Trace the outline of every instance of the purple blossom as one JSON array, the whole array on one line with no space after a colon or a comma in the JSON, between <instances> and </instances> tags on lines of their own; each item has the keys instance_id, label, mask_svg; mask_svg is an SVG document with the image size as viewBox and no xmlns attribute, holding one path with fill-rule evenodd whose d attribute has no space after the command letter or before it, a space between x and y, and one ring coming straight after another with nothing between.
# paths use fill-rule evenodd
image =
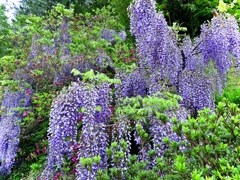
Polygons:
<instances>
[{"instance_id":1,"label":"purple blossom","mask_svg":"<svg viewBox=\"0 0 240 180\"><path fill-rule=\"evenodd\" d=\"M71 83L73 84L67 89L69 90L63 89L57 98L53 100L52 104L52 108L50 114L50 119L48 133L49 133L48 137L49 143L49 153L47 159L47 166L42 174L42 178L49 178L53 175L56 168L54 165L57 165L58 169L62 167L64 160L64 155L68 155L70 157L72 153L71 150L71 146L72 142L76 142L77 131L77 127L79 116L78 109L83 106L83 101L82 103L83 96L81 84L75 83Z\"/></svg>"},{"instance_id":2,"label":"purple blossom","mask_svg":"<svg viewBox=\"0 0 240 180\"><path fill-rule=\"evenodd\" d=\"M77 166L76 174L78 179L91 178L96 177L97 170L105 168L107 159L106 160L105 149L108 143L108 137L105 126L111 116L110 103L111 99L109 95L111 91L108 83L102 83L96 86L81 82L74 82L67 90L63 89L56 99L52 103L52 107L50 115L50 124L48 132L49 134L49 153L47 159L47 166L42 174L42 178L51 178L54 174L55 169L56 171L56 166L61 169L63 165L65 154L70 159L75 150L75 146L77 143L77 126L79 119L81 119L82 125L82 130L78 147L78 159L92 157L100 155L101 159L100 163L92 166L95 171L91 173L79 163ZM78 113L80 109L82 112Z\"/></svg>"},{"instance_id":3,"label":"purple blossom","mask_svg":"<svg viewBox=\"0 0 240 180\"><path fill-rule=\"evenodd\" d=\"M115 86L117 90L116 91L116 95L118 98L123 97L134 97L138 95L142 96L143 97L147 95L148 91L147 87L146 74L144 71L138 70L134 70L134 71L128 74L127 72L118 72L118 73L115 78L118 79L119 79L123 82L120 84L116 84Z\"/></svg>"},{"instance_id":4,"label":"purple blossom","mask_svg":"<svg viewBox=\"0 0 240 180\"><path fill-rule=\"evenodd\" d=\"M130 10L131 30L132 35L134 35L136 39L136 44L139 55L139 65L141 68L145 68L149 69L149 73L152 74L156 73L159 77L160 80L169 79L171 84L176 84L179 72L181 71L182 65L181 54L181 52L177 44L177 40L175 34L168 27L166 20L161 12L157 13L155 7L156 2L152 0L139 0L132 4L131 3L129 10Z\"/></svg>"},{"instance_id":5,"label":"purple blossom","mask_svg":"<svg viewBox=\"0 0 240 180\"><path fill-rule=\"evenodd\" d=\"M112 131L111 135L112 139L112 143L113 142L117 143L117 147L113 149L113 152L112 157L109 158L111 168L112 167L114 167L123 169L122 174L122 179L126 179L124 177L123 171L124 171L126 167L130 156L131 144L131 137L132 139L131 132L131 124L130 120L127 115L123 114L118 114L115 121ZM118 162L114 161L115 157L114 156L116 152L118 152L119 151L124 153L124 157ZM123 141L127 143L127 146L125 150L121 145L121 141Z\"/></svg>"},{"instance_id":6,"label":"purple blossom","mask_svg":"<svg viewBox=\"0 0 240 180\"><path fill-rule=\"evenodd\" d=\"M4 98L1 105L4 109L4 113L3 114L0 118L0 162L0 176L3 175L9 175L11 171L11 169L14 163L18 148L20 131L20 124L23 118L22 114L19 113L16 108L24 107L28 107L30 105L31 101L31 96L27 95L26 94L19 91L15 92L11 92L6 89L5 88Z\"/></svg>"},{"instance_id":7,"label":"purple blossom","mask_svg":"<svg viewBox=\"0 0 240 180\"><path fill-rule=\"evenodd\" d=\"M32 95L32 91L30 89L26 89L28 90L25 90L25 93L29 95Z\"/></svg>"},{"instance_id":8,"label":"purple blossom","mask_svg":"<svg viewBox=\"0 0 240 180\"><path fill-rule=\"evenodd\" d=\"M127 34L126 33L125 31L120 31L118 34L115 30L111 29L103 28L101 32L100 31L101 35L101 38L107 40L105 41L109 41L110 44L113 45L117 42L116 41L114 35L118 35L121 39L123 41L127 40L126 39Z\"/></svg>"},{"instance_id":9,"label":"purple blossom","mask_svg":"<svg viewBox=\"0 0 240 180\"><path fill-rule=\"evenodd\" d=\"M185 107L187 107L191 109L196 113L195 111L203 109L206 107L210 108L214 108L214 105L213 88L211 84L210 78L200 72L188 70L184 70L181 74L179 80L179 93L183 98L183 102Z\"/></svg>"},{"instance_id":10,"label":"purple blossom","mask_svg":"<svg viewBox=\"0 0 240 180\"><path fill-rule=\"evenodd\" d=\"M219 74L224 74L226 75L230 68L232 64L232 55L236 58L237 62L239 60L240 46L240 34L238 30L238 25L236 20L234 17L230 16L219 15L211 20L211 23L207 24L206 23L201 26L201 33L200 38L202 42L200 44L198 48L198 49L202 54L203 61L207 64L210 61L215 62L218 70Z\"/></svg>"},{"instance_id":11,"label":"purple blossom","mask_svg":"<svg viewBox=\"0 0 240 180\"><path fill-rule=\"evenodd\" d=\"M23 117L27 116L27 111L24 111L23 113Z\"/></svg>"},{"instance_id":12,"label":"purple blossom","mask_svg":"<svg viewBox=\"0 0 240 180\"><path fill-rule=\"evenodd\" d=\"M85 91L85 95L83 99L84 107L85 107L84 114L82 121L83 128L79 144L78 159L83 158L94 157L100 155L101 159L99 164L93 164L91 172L80 163L77 168L77 179L81 180L84 179L95 179L98 169L106 169L107 165L107 159L105 150L108 144L108 137L105 125L108 123L112 113L109 107L110 107L109 101L111 103L110 93L111 89L109 88L109 84L105 83L101 83L100 85L95 87L91 86L91 88Z\"/></svg>"}]
</instances>

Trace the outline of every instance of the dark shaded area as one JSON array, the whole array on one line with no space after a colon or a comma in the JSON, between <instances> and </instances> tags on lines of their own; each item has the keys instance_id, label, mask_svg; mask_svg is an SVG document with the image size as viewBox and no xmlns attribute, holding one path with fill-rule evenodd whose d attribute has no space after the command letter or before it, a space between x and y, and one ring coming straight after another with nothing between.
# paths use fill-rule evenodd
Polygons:
<instances>
[{"instance_id":1,"label":"dark shaded area","mask_svg":"<svg viewBox=\"0 0 240 180\"><path fill-rule=\"evenodd\" d=\"M193 37L200 34L200 27L202 23L212 18L212 11L218 4L218 0L209 1L207 0L200 0L202 1L194 0L156 0L158 9L160 9L164 14L168 23L168 25L172 26L174 21L175 22L179 23L182 27L187 27L188 31L188 34L192 37Z\"/></svg>"}]
</instances>

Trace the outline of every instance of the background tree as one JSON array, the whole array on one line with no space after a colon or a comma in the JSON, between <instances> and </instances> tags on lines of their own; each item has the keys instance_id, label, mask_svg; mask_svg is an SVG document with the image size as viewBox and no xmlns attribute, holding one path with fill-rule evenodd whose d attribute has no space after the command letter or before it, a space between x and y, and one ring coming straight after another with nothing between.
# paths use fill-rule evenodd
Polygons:
<instances>
[{"instance_id":1,"label":"background tree","mask_svg":"<svg viewBox=\"0 0 240 180\"><path fill-rule=\"evenodd\" d=\"M164 14L167 20L168 24L168 25L172 26L174 21L175 22L179 22L181 26L187 27L189 35L192 37L200 33L200 26L203 22L211 19L212 17L211 11L218 5L218 0L214 0L210 1L206 0L157 0L157 6Z\"/></svg>"},{"instance_id":2,"label":"background tree","mask_svg":"<svg viewBox=\"0 0 240 180\"><path fill-rule=\"evenodd\" d=\"M5 55L7 55L10 50L11 45L9 41L9 36L11 32L10 27L10 26L7 20L7 16L5 15L6 7L3 5L1 5L0 8L0 58L4 56Z\"/></svg>"},{"instance_id":3,"label":"background tree","mask_svg":"<svg viewBox=\"0 0 240 180\"><path fill-rule=\"evenodd\" d=\"M109 4L109 1L107 0L49 0L51 1L47 0L21 0L19 8L16 7L17 14L33 14L39 16L45 15L47 14L46 12L51 10L53 6L55 6L59 3L64 5L66 9L69 9L71 5L74 5L74 10L75 14L78 13L83 13L87 11L91 11L96 8L101 8Z\"/></svg>"}]
</instances>

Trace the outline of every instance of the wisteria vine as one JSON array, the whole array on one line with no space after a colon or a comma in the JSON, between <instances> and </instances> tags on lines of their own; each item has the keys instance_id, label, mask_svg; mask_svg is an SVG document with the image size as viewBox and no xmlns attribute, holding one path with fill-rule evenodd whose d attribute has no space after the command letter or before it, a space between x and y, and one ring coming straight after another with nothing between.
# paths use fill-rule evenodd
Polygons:
<instances>
[{"instance_id":1,"label":"wisteria vine","mask_svg":"<svg viewBox=\"0 0 240 180\"><path fill-rule=\"evenodd\" d=\"M111 116L110 102L111 102L110 92L111 90L107 82L103 82L98 85L93 85L79 81L72 83L68 89L63 89L56 99L52 102L52 109L50 115L50 123L48 132L49 134L49 152L47 162L47 166L42 174L42 178L50 179L56 170L64 166L64 156L67 156L70 160L74 148L76 144L78 147L78 158L80 161L77 168L77 179L87 179L96 177L97 170L107 168L107 162L105 150L108 144L108 136L106 130L106 126ZM99 157L101 159L90 166L88 166L84 163L84 159L88 158ZM77 128L80 121L82 125L82 131L80 136L77 140L78 129Z\"/></svg>"},{"instance_id":2,"label":"wisteria vine","mask_svg":"<svg viewBox=\"0 0 240 180\"><path fill-rule=\"evenodd\" d=\"M65 162L71 158L77 146L77 153L76 180L96 179L100 170L106 172L111 168L116 168L120 173L120 179L126 179L125 173L130 160L133 142L138 149L136 153L138 162L150 162L145 169L153 169L158 158L164 157L169 147L165 140L176 142L178 150L188 149L183 144L188 144L186 138L173 130L173 117L179 121L185 121L189 115L196 116L198 111L207 107L214 109L214 97L216 93L220 94L225 86L227 74L234 63L240 64L239 56L240 50L240 37L237 22L233 17L220 14L212 19L210 23L204 23L201 27L201 34L193 40L186 36L179 42L175 33L168 25L162 13L156 11L156 0L135 0L129 7L132 34L136 40L136 47L139 57L137 67L130 72L122 71L116 68L112 72L123 84L112 84L106 81L101 81L97 77L85 79L80 74L80 78L61 90L52 103L48 133L48 139L49 145L46 166L41 175L41 179L45 180L52 179L55 173L62 170ZM57 84L67 76L72 76L71 69L75 67L82 72L92 68L92 72L96 71L96 66L112 66L111 58L100 49L95 64L83 60L86 56L79 55L71 56L71 52L67 45L72 43L72 38L69 32L70 26L67 22L60 26L60 37L55 37L52 46L38 44L39 36L33 36L32 45L27 65L30 73L36 63L44 67L49 61L37 60L39 53L43 53L45 57L58 57L63 65L58 67L53 62L49 70L53 83ZM18 137L20 133L20 126L18 121L24 117L13 109L28 106L31 98L25 94L20 92L6 94L2 104L7 114L1 116L0 123L0 175L8 175L14 162L18 146ZM108 30L102 29L102 38L106 38L113 46L115 42L112 31L107 35ZM162 93L165 89L181 96L173 96ZM70 62L71 57L77 64L62 63L64 61ZM126 34L120 33L122 39L126 39ZM155 157L149 158L149 153L153 153ZM20 103L23 98L25 103ZM106 69L101 67L102 72Z\"/></svg>"},{"instance_id":3,"label":"wisteria vine","mask_svg":"<svg viewBox=\"0 0 240 180\"><path fill-rule=\"evenodd\" d=\"M11 169L14 164L18 149L20 130L21 123L23 119L23 115L21 112L20 108L26 108L30 106L31 102L32 90L27 90L26 89L27 93L19 91L13 92L12 92L6 88L4 94L4 98L1 105L1 109L3 113L0 118L0 175L9 175L11 171Z\"/></svg>"},{"instance_id":4,"label":"wisteria vine","mask_svg":"<svg viewBox=\"0 0 240 180\"><path fill-rule=\"evenodd\" d=\"M160 85L164 83L168 86L173 86L177 89L174 91L183 97L183 104L194 111L202 109L205 107L214 108L214 94L217 93L221 94L222 90L225 86L226 80L226 76L235 58L235 64L239 64L239 50L240 52L239 40L240 36L237 23L235 18L229 15L222 15L212 18L211 23L204 23L201 27L201 35L192 41L187 35L183 40L181 45L179 44L176 38L174 31L169 28L165 19L161 12L157 13L155 9L155 0L137 0L129 6L131 25L131 33L136 39L136 45L139 56L139 66L142 71L150 72L148 88L149 94L153 94L162 89ZM185 75L190 78L187 84ZM214 64L213 66L209 64Z\"/></svg>"}]
</instances>

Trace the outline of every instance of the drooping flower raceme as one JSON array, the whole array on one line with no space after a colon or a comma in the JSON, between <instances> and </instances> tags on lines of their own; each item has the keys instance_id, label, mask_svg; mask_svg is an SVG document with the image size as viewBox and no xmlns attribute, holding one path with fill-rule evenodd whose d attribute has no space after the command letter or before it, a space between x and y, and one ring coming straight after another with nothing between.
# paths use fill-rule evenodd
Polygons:
<instances>
[{"instance_id":1,"label":"drooping flower raceme","mask_svg":"<svg viewBox=\"0 0 240 180\"><path fill-rule=\"evenodd\" d=\"M91 171L82 164L78 164L77 169L77 179L87 179L96 177L96 173L98 169L102 169L106 167L106 163L105 148L107 147L108 141L106 130L106 124L111 116L110 104L111 98L109 97L110 91L109 84L104 82L96 85L80 82L73 82L68 89L63 89L56 99L53 100L50 116L50 123L48 132L49 144L49 153L47 159L47 166L42 174L42 178L51 179L56 169L63 167L65 155L70 159L75 145L79 146L78 157L80 161L83 158L92 158L97 156L101 157L99 163L94 163L91 167L93 171ZM81 116L82 124L82 130L78 143L77 135L79 132L77 131L79 116Z\"/></svg>"},{"instance_id":2,"label":"drooping flower raceme","mask_svg":"<svg viewBox=\"0 0 240 180\"><path fill-rule=\"evenodd\" d=\"M148 62L153 60L152 53L154 53L155 49L156 35L155 27L156 19L156 11L155 6L156 2L153 0L142 0L140 1L135 1L133 5L132 3L129 7L130 15L131 27L130 25L131 34L136 37L136 42L137 50L139 54L139 66L143 68L147 67L148 66Z\"/></svg>"},{"instance_id":3,"label":"drooping flower raceme","mask_svg":"<svg viewBox=\"0 0 240 180\"><path fill-rule=\"evenodd\" d=\"M222 83L217 85L219 94L221 94L222 90L226 84L226 76L234 62L234 64L239 64L240 54L240 34L238 30L239 28L236 20L233 16L227 15L220 15L211 19L211 23L207 24L203 24L201 27L201 33L199 38L201 42L200 43L197 49L198 52L201 52L203 61L206 65L210 62L215 62L218 73L216 81L221 82Z\"/></svg>"},{"instance_id":4,"label":"drooping flower raceme","mask_svg":"<svg viewBox=\"0 0 240 180\"><path fill-rule=\"evenodd\" d=\"M190 108L194 114L197 110L204 109L204 107L214 108L214 102L213 91L210 79L209 77L200 72L188 70L186 68L181 74L179 80L179 94L183 97L184 101L184 106Z\"/></svg>"},{"instance_id":5,"label":"drooping flower raceme","mask_svg":"<svg viewBox=\"0 0 240 180\"><path fill-rule=\"evenodd\" d=\"M4 113L0 118L0 172L0 176L3 175L9 175L11 171L11 169L15 161L15 158L17 154L19 141L20 129L20 124L23 119L23 116L17 108L22 108L30 106L31 102L31 94L33 93L26 94L22 92L19 91L13 92L6 90L2 103L1 107ZM30 90L27 91L30 92Z\"/></svg>"},{"instance_id":6,"label":"drooping flower raceme","mask_svg":"<svg viewBox=\"0 0 240 180\"><path fill-rule=\"evenodd\" d=\"M134 37L135 35L137 49L139 56L139 64L140 68L148 68L150 73L154 73L159 71L158 75L160 76L159 79L164 80L169 79L170 84L177 84L177 77L182 67L181 51L177 45L177 40L175 35L171 29L169 29L166 20L161 12L157 13L155 6L156 2L153 0L139 0L131 4L129 9L130 13L131 27L131 32Z\"/></svg>"},{"instance_id":7,"label":"drooping flower raceme","mask_svg":"<svg viewBox=\"0 0 240 180\"><path fill-rule=\"evenodd\" d=\"M112 142L113 142L117 143L117 147L115 147L115 151L117 152L118 151L123 152L124 156L120 159L119 158L117 162L114 157L115 154L113 153L111 158L110 159L111 163L110 166L124 169L126 166L126 164L130 155L131 143L131 125L130 120L127 115L122 114L118 114L115 118L115 122L111 132ZM121 145L121 141L127 142L126 143L126 147L123 148ZM123 177L123 174L122 175Z\"/></svg>"},{"instance_id":8,"label":"drooping flower raceme","mask_svg":"<svg viewBox=\"0 0 240 180\"><path fill-rule=\"evenodd\" d=\"M147 95L148 91L148 87L147 83L146 74L144 70L134 70L131 73L123 72L118 71L115 77L121 79L122 83L121 84L117 84L115 85L116 91L115 93L117 98L132 97L139 95L143 97Z\"/></svg>"},{"instance_id":9,"label":"drooping flower raceme","mask_svg":"<svg viewBox=\"0 0 240 180\"><path fill-rule=\"evenodd\" d=\"M77 173L77 180L94 179L96 178L97 172L99 169L103 170L107 168L107 159L105 150L108 144L108 135L106 131L106 126L109 122L109 118L111 117L110 103L111 99L109 95L110 95L110 89L108 83L101 83L100 85L95 87L90 85L86 88L83 100L84 106L84 110L82 122L82 132L80 137L79 144L78 158L80 159L80 163L78 164ZM83 159L97 157L101 157L99 161L94 161L91 166L86 166Z\"/></svg>"},{"instance_id":10,"label":"drooping flower raceme","mask_svg":"<svg viewBox=\"0 0 240 180\"><path fill-rule=\"evenodd\" d=\"M205 24L202 25L202 31L201 36L202 42L199 46L199 48L202 54L203 60L203 61L206 65L210 61L214 61L217 65L218 69L220 73L224 73L229 69L231 61L229 61L230 56L229 58L228 45L229 45L228 40L226 36L222 30L222 28L218 28L218 26L222 26L219 23L215 25L215 27L214 24L210 24L214 27L209 27Z\"/></svg>"},{"instance_id":11,"label":"drooping flower raceme","mask_svg":"<svg viewBox=\"0 0 240 180\"><path fill-rule=\"evenodd\" d=\"M202 109L205 107L214 108L214 94L217 93L222 94L222 91L226 84L226 76L229 70L233 63L234 57L237 65L239 60L239 54L240 48L239 44L240 35L236 21L232 16L219 15L219 16L213 18L210 23L204 23L201 27L201 33L199 38L195 38L193 42L187 37L183 39L183 44L182 49L183 55L183 71L179 75L179 88L178 86L179 94L184 98L184 105L188 107L194 111Z\"/></svg>"},{"instance_id":12,"label":"drooping flower raceme","mask_svg":"<svg viewBox=\"0 0 240 180\"><path fill-rule=\"evenodd\" d=\"M179 46L178 48L177 39L175 34L167 25L167 23L162 13L160 11L156 16L157 21L156 26L156 38L157 36L156 45L156 52L157 56L155 59L155 63L152 65L158 68L159 74L162 80L169 80L168 84L172 85L176 85L178 80L178 76L182 69L182 58L181 52Z\"/></svg>"},{"instance_id":13,"label":"drooping flower raceme","mask_svg":"<svg viewBox=\"0 0 240 180\"><path fill-rule=\"evenodd\" d=\"M83 91L82 87L78 83L74 83L67 89L69 90L63 89L58 97L53 100L50 115L50 119L48 132L49 150L47 161L47 166L42 174L42 178L50 178L53 174L56 168L61 168L64 162L64 155L71 155L71 152L69 152L71 145L75 145L76 141L77 133L77 129L79 114L78 109L83 106L82 100L84 94L80 91Z\"/></svg>"},{"instance_id":14,"label":"drooping flower raceme","mask_svg":"<svg viewBox=\"0 0 240 180\"><path fill-rule=\"evenodd\" d=\"M210 61L212 61L216 63L218 70L220 74L226 74L229 70L232 64L232 56L233 56L239 60L240 46L239 48L240 38L240 34L238 30L239 27L235 18L229 15L230 16L219 15L211 20L211 23L207 24L206 23L201 26L201 31L200 38L202 42L199 46L198 49L202 54L203 60L206 64Z\"/></svg>"}]
</instances>

